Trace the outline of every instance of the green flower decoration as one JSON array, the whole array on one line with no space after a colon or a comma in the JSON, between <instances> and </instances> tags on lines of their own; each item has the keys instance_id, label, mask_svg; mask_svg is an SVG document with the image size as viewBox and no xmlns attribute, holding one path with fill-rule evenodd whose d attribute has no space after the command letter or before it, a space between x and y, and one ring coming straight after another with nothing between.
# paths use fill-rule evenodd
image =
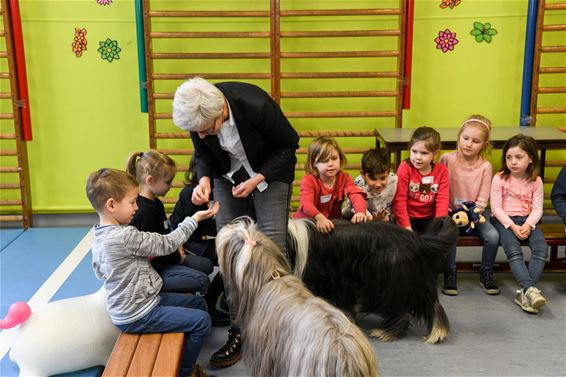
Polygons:
<instances>
[{"instance_id":1,"label":"green flower decoration","mask_svg":"<svg viewBox=\"0 0 566 377\"><path fill-rule=\"evenodd\" d=\"M121 52L121 48L118 47L118 43L116 40L112 40L109 38L104 41L99 42L100 47L97 51L101 54L101 59L109 62L120 59L119 52Z\"/></svg>"},{"instance_id":2,"label":"green flower decoration","mask_svg":"<svg viewBox=\"0 0 566 377\"><path fill-rule=\"evenodd\" d=\"M492 28L490 23L483 24L477 21L473 23L474 29L469 33L475 37L476 42L486 41L487 43L491 43L492 37L498 33L497 30Z\"/></svg>"}]
</instances>

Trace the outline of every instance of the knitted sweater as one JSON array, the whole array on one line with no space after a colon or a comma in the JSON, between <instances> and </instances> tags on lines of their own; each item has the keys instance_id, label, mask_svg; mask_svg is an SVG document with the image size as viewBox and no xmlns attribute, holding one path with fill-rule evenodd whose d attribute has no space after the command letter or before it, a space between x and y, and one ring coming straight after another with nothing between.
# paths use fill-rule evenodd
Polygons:
<instances>
[{"instance_id":1,"label":"knitted sweater","mask_svg":"<svg viewBox=\"0 0 566 377\"><path fill-rule=\"evenodd\" d=\"M178 248L192 233L197 227L197 222L188 216L176 230L166 235L150 232L142 232L130 225L95 225L92 247L92 262L94 271L97 278L102 281L107 293L107 306L112 322L117 325L122 325L132 323L143 317L159 303L159 295L162 285L162 280L156 271L152 268L148 257L155 255L165 255Z\"/></svg>"}]
</instances>

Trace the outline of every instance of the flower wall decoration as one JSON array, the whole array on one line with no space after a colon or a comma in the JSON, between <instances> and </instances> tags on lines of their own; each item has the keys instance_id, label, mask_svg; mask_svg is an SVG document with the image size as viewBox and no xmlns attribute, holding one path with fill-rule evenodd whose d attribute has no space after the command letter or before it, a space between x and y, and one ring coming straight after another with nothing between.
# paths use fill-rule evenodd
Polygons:
<instances>
[{"instance_id":1,"label":"flower wall decoration","mask_svg":"<svg viewBox=\"0 0 566 377\"><path fill-rule=\"evenodd\" d=\"M97 51L101 54L101 59L109 62L120 59L119 52L121 52L121 48L118 45L118 41L108 38L104 41L99 41L100 46Z\"/></svg>"},{"instance_id":2,"label":"flower wall decoration","mask_svg":"<svg viewBox=\"0 0 566 377\"><path fill-rule=\"evenodd\" d=\"M74 39L72 45L72 50L75 54L77 58L82 56L83 51L88 49L87 48L87 43L86 36L87 32L86 29L76 28L75 29L75 34Z\"/></svg>"},{"instance_id":3,"label":"flower wall decoration","mask_svg":"<svg viewBox=\"0 0 566 377\"><path fill-rule=\"evenodd\" d=\"M475 37L476 42L480 43L485 40L487 43L491 43L492 37L498 33L497 30L492 28L490 23L483 24L477 21L473 23L474 28L469 33Z\"/></svg>"},{"instance_id":4,"label":"flower wall decoration","mask_svg":"<svg viewBox=\"0 0 566 377\"><path fill-rule=\"evenodd\" d=\"M436 48L441 50L445 53L449 51L453 51L455 45L459 42L456 38L456 33L452 33L448 28L443 31L439 31L438 36L433 40L437 43Z\"/></svg>"},{"instance_id":5,"label":"flower wall decoration","mask_svg":"<svg viewBox=\"0 0 566 377\"><path fill-rule=\"evenodd\" d=\"M106 5L110 5L112 2L112 0L96 0L96 2L100 5L104 6Z\"/></svg>"},{"instance_id":6,"label":"flower wall decoration","mask_svg":"<svg viewBox=\"0 0 566 377\"><path fill-rule=\"evenodd\" d=\"M444 9L448 7L451 9L452 9L456 6L458 6L461 2L461 0L442 0L442 3L439 5L441 9Z\"/></svg>"}]
</instances>

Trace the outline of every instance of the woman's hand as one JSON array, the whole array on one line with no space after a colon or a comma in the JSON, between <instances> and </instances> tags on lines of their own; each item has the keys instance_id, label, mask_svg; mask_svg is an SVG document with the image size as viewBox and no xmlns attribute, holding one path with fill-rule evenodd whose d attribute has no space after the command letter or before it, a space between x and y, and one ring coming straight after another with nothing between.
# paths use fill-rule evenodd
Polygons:
<instances>
[{"instance_id":1,"label":"woman's hand","mask_svg":"<svg viewBox=\"0 0 566 377\"><path fill-rule=\"evenodd\" d=\"M253 178L249 178L249 179L232 188L232 193L235 198L245 198L249 196L256 188L259 184L265 180L265 177L261 174L256 174Z\"/></svg>"},{"instance_id":2,"label":"woman's hand","mask_svg":"<svg viewBox=\"0 0 566 377\"><path fill-rule=\"evenodd\" d=\"M211 192L210 177L202 177L199 182L199 183L193 190L191 200L194 205L202 205L208 203Z\"/></svg>"}]
</instances>

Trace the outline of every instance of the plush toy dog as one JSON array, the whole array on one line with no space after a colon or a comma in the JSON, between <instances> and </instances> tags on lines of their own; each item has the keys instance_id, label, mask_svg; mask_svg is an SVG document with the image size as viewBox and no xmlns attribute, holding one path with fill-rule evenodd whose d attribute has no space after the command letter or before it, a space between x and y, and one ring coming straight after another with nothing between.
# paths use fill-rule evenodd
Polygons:
<instances>
[{"instance_id":1,"label":"plush toy dog","mask_svg":"<svg viewBox=\"0 0 566 377\"><path fill-rule=\"evenodd\" d=\"M458 207L454 209L450 212L450 216L459 228L460 234L468 236L477 235L476 229L476 225L483 223L487 220L485 218L481 213L480 207L477 207L476 203L472 201L468 201L463 203L462 202L462 207Z\"/></svg>"}]
</instances>

